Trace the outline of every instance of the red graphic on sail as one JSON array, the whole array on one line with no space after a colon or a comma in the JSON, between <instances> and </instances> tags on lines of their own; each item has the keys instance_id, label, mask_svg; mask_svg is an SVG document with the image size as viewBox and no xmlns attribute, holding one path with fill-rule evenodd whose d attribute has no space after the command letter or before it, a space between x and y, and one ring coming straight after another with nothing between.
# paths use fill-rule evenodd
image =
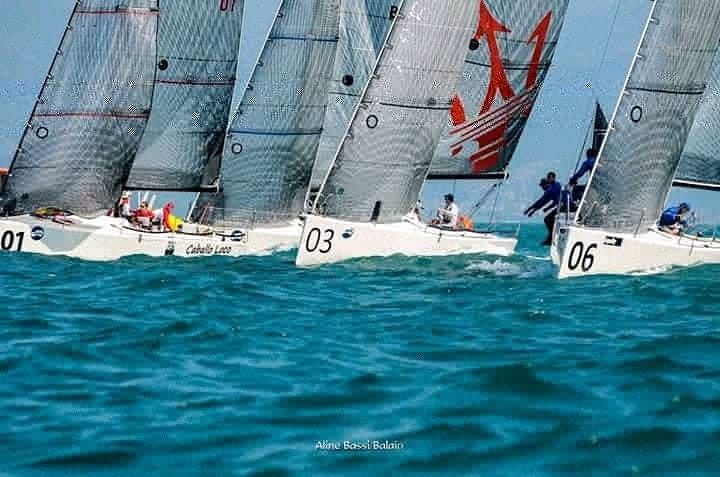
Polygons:
<instances>
[{"instance_id":1,"label":"red graphic on sail","mask_svg":"<svg viewBox=\"0 0 720 477\"><path fill-rule=\"evenodd\" d=\"M548 12L539 23L528 39L527 44L536 44L530 63L524 91L518 95L513 89L504 66L497 35L501 33L512 33L510 29L492 15L484 0L480 0L479 24L473 39L479 41L486 38L490 62L490 71L488 89L478 116L475 120L468 122L465 107L461 98L457 94L453 99L450 112L450 117L454 128L450 131L451 135L461 136L450 146L453 157L461 152L467 142L476 142L479 148L469 158L472 173L479 173L492 168L499 163L501 150L507 143L507 131L510 124L518 115L529 116L537 94L537 83L544 46L552 19L552 11ZM499 94L504 104L498 108L492 109Z\"/></svg>"}]
</instances>

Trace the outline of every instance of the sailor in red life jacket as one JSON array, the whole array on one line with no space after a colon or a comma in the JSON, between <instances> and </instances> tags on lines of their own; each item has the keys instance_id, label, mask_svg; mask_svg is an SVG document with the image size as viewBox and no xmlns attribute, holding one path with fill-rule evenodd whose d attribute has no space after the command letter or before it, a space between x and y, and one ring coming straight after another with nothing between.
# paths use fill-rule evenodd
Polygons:
<instances>
[{"instance_id":1,"label":"sailor in red life jacket","mask_svg":"<svg viewBox=\"0 0 720 477\"><path fill-rule=\"evenodd\" d=\"M175 206L174 202L169 202L162 208L162 227L164 231L169 231L173 229L170 224L169 219Z\"/></svg>"},{"instance_id":2,"label":"sailor in red life jacket","mask_svg":"<svg viewBox=\"0 0 720 477\"><path fill-rule=\"evenodd\" d=\"M134 221L138 222L140 225L148 227L151 225L151 221L153 217L153 211L149 207L147 201L141 201L140 208L134 211L133 216Z\"/></svg>"}]
</instances>

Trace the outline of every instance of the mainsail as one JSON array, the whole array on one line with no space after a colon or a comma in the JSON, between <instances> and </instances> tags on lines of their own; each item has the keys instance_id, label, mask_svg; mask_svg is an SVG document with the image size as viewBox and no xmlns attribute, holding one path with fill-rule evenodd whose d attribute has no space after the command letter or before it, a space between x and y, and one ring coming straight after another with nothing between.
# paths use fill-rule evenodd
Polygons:
<instances>
[{"instance_id":1,"label":"mainsail","mask_svg":"<svg viewBox=\"0 0 720 477\"><path fill-rule=\"evenodd\" d=\"M71 210L79 215L92 216L104 214L119 197L147 123L152 98L158 13L157 0L128 0L119 5L117 0L86 0L76 3L68 25L12 162L11 171L3 192L4 208L11 213L28 213L39 207L50 206Z\"/></svg>"},{"instance_id":2,"label":"mainsail","mask_svg":"<svg viewBox=\"0 0 720 477\"><path fill-rule=\"evenodd\" d=\"M159 20L157 69L151 115L127 185L131 189L172 190L192 191L201 189L217 177L234 88L244 0L160 0L161 15Z\"/></svg>"},{"instance_id":3,"label":"mainsail","mask_svg":"<svg viewBox=\"0 0 720 477\"><path fill-rule=\"evenodd\" d=\"M708 2L704 0L655 0L635 58L612 120L610 130L583 199L578 220L585 225L620 232L630 232L651 226L657 221L667 196L701 98L705 91L720 39L720 2Z\"/></svg>"},{"instance_id":4,"label":"mainsail","mask_svg":"<svg viewBox=\"0 0 720 477\"><path fill-rule=\"evenodd\" d=\"M228 132L221 172L223 190L214 204L215 208L211 220L215 223L272 225L285 222L301 212L321 134L338 38L340 0L284 0L280 6L275 20L258 61ZM203 205L209 202L206 197L199 200Z\"/></svg>"},{"instance_id":5,"label":"mainsail","mask_svg":"<svg viewBox=\"0 0 720 477\"><path fill-rule=\"evenodd\" d=\"M452 105L449 120L435 154L428 179L464 179L502 178L511 160L551 64L569 0L479 0L480 13L478 25L465 61L465 70Z\"/></svg>"},{"instance_id":6,"label":"mainsail","mask_svg":"<svg viewBox=\"0 0 720 477\"><path fill-rule=\"evenodd\" d=\"M364 222L375 220L379 222L396 222L412 210L416 202L447 116L455 89L463 68L463 62L477 17L477 3L465 0L404 0L361 99L315 204L314 211L346 220Z\"/></svg>"},{"instance_id":7,"label":"mainsail","mask_svg":"<svg viewBox=\"0 0 720 477\"><path fill-rule=\"evenodd\" d=\"M393 20L398 11L399 0L343 0L341 4L339 42L337 50L326 115L315 164L311 186L318 187L327 172L341 142L353 113L371 73Z\"/></svg>"},{"instance_id":8,"label":"mainsail","mask_svg":"<svg viewBox=\"0 0 720 477\"><path fill-rule=\"evenodd\" d=\"M676 186L713 190L720 190L720 54L715 59L712 76L697 113L681 158L680 166L674 182Z\"/></svg>"}]
</instances>

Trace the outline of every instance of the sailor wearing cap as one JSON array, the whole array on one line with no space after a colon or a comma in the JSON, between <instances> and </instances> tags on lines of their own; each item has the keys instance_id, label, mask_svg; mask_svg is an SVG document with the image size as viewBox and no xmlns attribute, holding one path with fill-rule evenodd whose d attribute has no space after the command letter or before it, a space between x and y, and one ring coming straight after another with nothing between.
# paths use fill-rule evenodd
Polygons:
<instances>
[{"instance_id":1,"label":"sailor wearing cap","mask_svg":"<svg viewBox=\"0 0 720 477\"><path fill-rule=\"evenodd\" d=\"M660 226L664 231L675 234L681 234L684 228L688 226L686 217L690 212L691 208L688 203L682 202L678 206L670 207L663 212L660 219Z\"/></svg>"}]
</instances>

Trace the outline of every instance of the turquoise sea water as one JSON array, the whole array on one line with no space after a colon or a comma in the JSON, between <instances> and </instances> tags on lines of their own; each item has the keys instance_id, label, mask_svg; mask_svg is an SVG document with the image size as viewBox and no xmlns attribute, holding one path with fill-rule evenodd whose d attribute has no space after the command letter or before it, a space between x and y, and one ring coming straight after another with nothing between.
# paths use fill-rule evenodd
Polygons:
<instances>
[{"instance_id":1,"label":"turquoise sea water","mask_svg":"<svg viewBox=\"0 0 720 477\"><path fill-rule=\"evenodd\" d=\"M524 227L518 256L367 260L307 270L292 267L293 254L238 259L129 259L114 263L91 263L68 259L3 254L0 270L0 475L196 475L281 476L700 475L717 475L720 470L720 293L718 267L700 267L651 276L603 277L556 282L545 250L535 245L542 239L542 227Z\"/></svg>"}]
</instances>

